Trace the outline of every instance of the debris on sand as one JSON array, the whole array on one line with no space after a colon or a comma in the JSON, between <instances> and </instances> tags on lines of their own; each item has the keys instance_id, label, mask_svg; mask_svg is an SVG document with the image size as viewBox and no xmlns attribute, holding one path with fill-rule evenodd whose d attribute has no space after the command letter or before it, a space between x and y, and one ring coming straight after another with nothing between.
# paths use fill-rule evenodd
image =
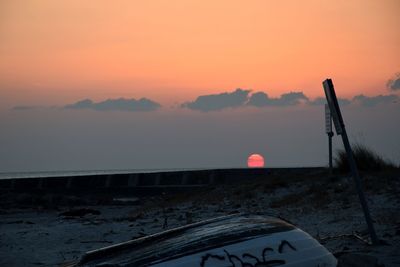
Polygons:
<instances>
[{"instance_id":1,"label":"debris on sand","mask_svg":"<svg viewBox=\"0 0 400 267\"><path fill-rule=\"evenodd\" d=\"M338 258L338 267L383 267L384 265L379 264L377 258L373 256L369 255L352 253L348 253L350 254L345 254Z\"/></svg>"},{"instance_id":2,"label":"debris on sand","mask_svg":"<svg viewBox=\"0 0 400 267\"><path fill-rule=\"evenodd\" d=\"M82 209L77 209L71 210L64 212L60 213L59 216L70 217L83 217L87 215L88 214L96 215L100 215L102 213L99 211L94 209L84 208L80 208Z\"/></svg>"}]
</instances>

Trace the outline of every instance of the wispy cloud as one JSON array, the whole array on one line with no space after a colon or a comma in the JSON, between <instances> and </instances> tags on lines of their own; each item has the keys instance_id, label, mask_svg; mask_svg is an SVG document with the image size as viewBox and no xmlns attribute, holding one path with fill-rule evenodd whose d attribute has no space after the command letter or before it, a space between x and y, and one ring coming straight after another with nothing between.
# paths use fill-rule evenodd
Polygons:
<instances>
[{"instance_id":1,"label":"wispy cloud","mask_svg":"<svg viewBox=\"0 0 400 267\"><path fill-rule=\"evenodd\" d=\"M142 98L138 100L132 99L118 98L120 99L108 99L104 101L96 103L89 99L82 100L75 103L71 104L65 106L66 109L91 109L101 111L129 111L133 112L138 111L152 111L156 110L162 106L158 103L146 98Z\"/></svg>"},{"instance_id":2,"label":"wispy cloud","mask_svg":"<svg viewBox=\"0 0 400 267\"><path fill-rule=\"evenodd\" d=\"M161 107L160 104L152 100L145 98L137 99L131 99L120 98L116 99L109 99L99 102L95 102L90 99L86 99L78 101L74 103L63 106L40 106L24 105L20 105L12 107L12 110L19 111L23 111L41 109L71 109L80 110L87 109L99 111L118 111L139 112L154 111Z\"/></svg>"}]
</instances>

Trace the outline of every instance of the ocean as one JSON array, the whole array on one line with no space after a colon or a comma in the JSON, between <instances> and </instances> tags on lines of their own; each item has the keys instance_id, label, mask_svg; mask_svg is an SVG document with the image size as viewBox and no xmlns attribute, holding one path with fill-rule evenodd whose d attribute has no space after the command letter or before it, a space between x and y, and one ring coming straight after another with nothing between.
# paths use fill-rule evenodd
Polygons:
<instances>
[{"instance_id":1,"label":"ocean","mask_svg":"<svg viewBox=\"0 0 400 267\"><path fill-rule=\"evenodd\" d=\"M135 173L144 173L159 172L182 171L197 170L208 169L206 168L174 168L172 169L137 169L115 170L84 170L78 171L80 170L74 171L44 171L22 172L0 172L0 179L21 178L33 178L52 177L75 176L97 175L106 174L112 174Z\"/></svg>"}]
</instances>

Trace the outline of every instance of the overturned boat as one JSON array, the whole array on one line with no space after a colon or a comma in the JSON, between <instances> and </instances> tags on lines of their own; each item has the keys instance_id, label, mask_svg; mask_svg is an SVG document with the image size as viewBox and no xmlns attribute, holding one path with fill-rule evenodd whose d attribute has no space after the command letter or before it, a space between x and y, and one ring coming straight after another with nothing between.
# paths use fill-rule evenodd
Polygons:
<instances>
[{"instance_id":1,"label":"overturned boat","mask_svg":"<svg viewBox=\"0 0 400 267\"><path fill-rule=\"evenodd\" d=\"M337 265L337 260L329 251L309 235L286 221L277 218L265 216L243 215L236 214L207 220L118 244L85 253L79 261L67 266L92 266L103 267L107 266L120 267L130 266L139 267L143 266L160 267L226 267L230 266L239 267L269 267L273 266L292 267L310 267L317 266L332 267Z\"/></svg>"}]
</instances>

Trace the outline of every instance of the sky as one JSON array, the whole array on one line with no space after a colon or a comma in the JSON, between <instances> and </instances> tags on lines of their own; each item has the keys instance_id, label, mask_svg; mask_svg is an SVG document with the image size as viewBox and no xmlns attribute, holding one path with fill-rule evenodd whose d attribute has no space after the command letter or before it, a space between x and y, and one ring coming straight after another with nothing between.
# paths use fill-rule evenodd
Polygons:
<instances>
[{"instance_id":1,"label":"sky","mask_svg":"<svg viewBox=\"0 0 400 267\"><path fill-rule=\"evenodd\" d=\"M351 134L356 141L364 142L396 163L400 157L400 146L396 139L400 134L400 126L396 122L400 114L400 34L398 30L400 1L394 0L379 0L233 1L187 1L179 0L129 1L104 1L0 0L0 172L54 170L217 167L245 167L248 155L258 152L264 156L266 166L320 166L326 163L326 137L324 133L322 80L332 78Z\"/></svg>"}]
</instances>

